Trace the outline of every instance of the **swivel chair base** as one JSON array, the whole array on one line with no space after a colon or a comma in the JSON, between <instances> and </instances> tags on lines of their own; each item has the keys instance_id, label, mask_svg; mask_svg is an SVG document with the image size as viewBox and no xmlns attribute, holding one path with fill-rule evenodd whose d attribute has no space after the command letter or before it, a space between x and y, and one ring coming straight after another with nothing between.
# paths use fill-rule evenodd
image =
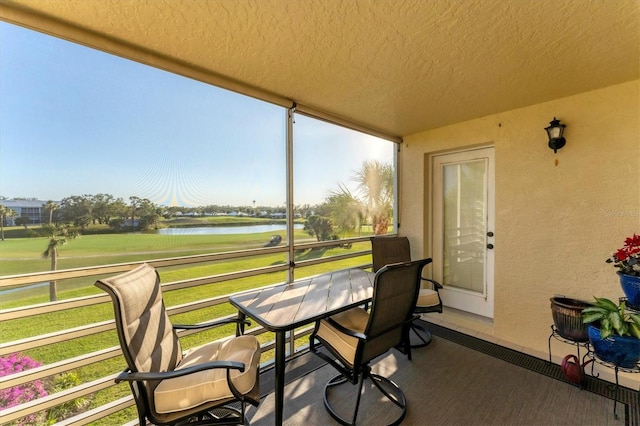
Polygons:
<instances>
[{"instance_id":1,"label":"swivel chair base","mask_svg":"<svg viewBox=\"0 0 640 426\"><path fill-rule=\"evenodd\" d=\"M242 409L238 409L232 406L225 406L223 407L215 408L207 412L197 416L192 417L176 424L176 426L182 426L229 425L248 425L250 424L245 415L244 406Z\"/></svg>"},{"instance_id":2,"label":"swivel chair base","mask_svg":"<svg viewBox=\"0 0 640 426\"><path fill-rule=\"evenodd\" d=\"M419 348L424 347L430 344L432 340L432 335L430 331L424 326L413 321L410 327L410 344L411 348Z\"/></svg>"},{"instance_id":3,"label":"swivel chair base","mask_svg":"<svg viewBox=\"0 0 640 426\"><path fill-rule=\"evenodd\" d=\"M400 414L396 419L389 422L389 425L397 425L401 423L406 414L406 399L403 392L396 383L382 376L373 373L368 369L363 374L359 381L358 392L356 399L355 408L351 422L347 420L336 412L329 400L329 395L330 389L344 384L353 385L344 375L338 375L329 380L325 386L324 393L324 404L331 417L342 425L351 426L355 425L361 398L363 391L363 385L365 380L369 379L373 384L384 396L401 410Z\"/></svg>"}]
</instances>

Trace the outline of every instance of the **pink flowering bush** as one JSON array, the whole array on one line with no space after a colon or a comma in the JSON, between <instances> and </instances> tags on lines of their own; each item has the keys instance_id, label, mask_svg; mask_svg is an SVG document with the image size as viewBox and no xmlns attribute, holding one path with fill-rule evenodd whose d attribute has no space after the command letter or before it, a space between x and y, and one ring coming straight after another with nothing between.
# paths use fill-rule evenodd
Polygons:
<instances>
[{"instance_id":1,"label":"pink flowering bush","mask_svg":"<svg viewBox=\"0 0 640 426\"><path fill-rule=\"evenodd\" d=\"M47 395L43 382L39 380L30 382L9 388L0 390L0 407L5 408L9 408ZM2 377L28 370L40 366L41 364L29 357L18 353L14 353L4 357L0 357L0 377ZM24 418L16 424L20 425L40 424L42 420L36 415L32 415Z\"/></svg>"}]
</instances>

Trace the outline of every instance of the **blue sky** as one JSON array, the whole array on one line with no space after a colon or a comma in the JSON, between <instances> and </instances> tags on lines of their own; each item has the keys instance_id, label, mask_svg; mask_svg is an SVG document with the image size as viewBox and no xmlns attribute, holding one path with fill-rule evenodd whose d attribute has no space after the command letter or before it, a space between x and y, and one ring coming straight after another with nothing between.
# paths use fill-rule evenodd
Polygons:
<instances>
[{"instance_id":1,"label":"blue sky","mask_svg":"<svg viewBox=\"0 0 640 426\"><path fill-rule=\"evenodd\" d=\"M0 22L0 195L7 197L33 197L44 200L58 200L73 195L106 193L126 200L133 195L149 199L157 204L193 206L212 204L249 205L255 200L257 205L279 206L285 204L285 112L283 108L248 98L234 93L9 24ZM294 130L295 150L295 204L319 204L340 181L350 187L354 173L367 158L391 162L393 143L297 115Z\"/></svg>"}]
</instances>

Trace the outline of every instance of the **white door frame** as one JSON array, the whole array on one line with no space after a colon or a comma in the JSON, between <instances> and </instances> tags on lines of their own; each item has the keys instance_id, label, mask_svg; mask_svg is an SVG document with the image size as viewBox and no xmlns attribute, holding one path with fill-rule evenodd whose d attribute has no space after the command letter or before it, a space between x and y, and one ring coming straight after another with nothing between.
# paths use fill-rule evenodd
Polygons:
<instances>
[{"instance_id":1,"label":"white door frame","mask_svg":"<svg viewBox=\"0 0 640 426\"><path fill-rule=\"evenodd\" d=\"M431 242L433 257L433 276L436 281L442 282L445 288L440 291L444 305L486 317L493 318L494 308L494 252L493 248L495 231L495 159L493 146L483 146L478 148L434 154L429 156L429 163L431 172L430 187L432 212L431 235ZM483 245L484 249L484 269L482 279L483 288L477 292L458 287L448 286L443 280L443 255L442 180L442 166L471 161L476 161L482 159L486 160L485 215L485 224Z\"/></svg>"}]
</instances>

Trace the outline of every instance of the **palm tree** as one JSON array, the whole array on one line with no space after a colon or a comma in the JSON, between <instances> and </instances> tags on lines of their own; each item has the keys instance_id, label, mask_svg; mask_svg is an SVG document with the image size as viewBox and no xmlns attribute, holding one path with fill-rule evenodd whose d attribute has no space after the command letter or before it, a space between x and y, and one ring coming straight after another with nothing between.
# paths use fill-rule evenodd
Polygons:
<instances>
[{"instance_id":1,"label":"palm tree","mask_svg":"<svg viewBox=\"0 0 640 426\"><path fill-rule=\"evenodd\" d=\"M43 205L43 209L48 210L49 214L49 217L48 224L52 224L53 217L53 213L54 211L59 209L60 207L58 204L50 200L47 203Z\"/></svg>"},{"instance_id":2,"label":"palm tree","mask_svg":"<svg viewBox=\"0 0 640 426\"><path fill-rule=\"evenodd\" d=\"M42 254L42 258L51 258L51 270L56 271L57 267L58 251L61 246L67 243L67 239L74 239L78 237L77 233L69 229L68 225L62 224L58 224L54 225L50 224L46 224L41 227L49 240L46 250ZM50 286L49 290L50 296L50 301L54 301L57 300L57 282L55 281L50 281Z\"/></svg>"},{"instance_id":3,"label":"palm tree","mask_svg":"<svg viewBox=\"0 0 640 426\"><path fill-rule=\"evenodd\" d=\"M364 161L361 169L357 171L354 179L358 184L358 195L353 195L345 185L339 184L338 190L331 193L328 199L334 221L342 230L359 229L366 218L370 219L375 235L386 234L392 218L394 194L394 170L390 164L381 163L376 160Z\"/></svg>"},{"instance_id":4,"label":"palm tree","mask_svg":"<svg viewBox=\"0 0 640 426\"><path fill-rule=\"evenodd\" d=\"M342 232L347 232L357 230L359 233L364 222L366 213L366 209L361 200L354 196L348 188L343 184L339 182L339 189L331 193L327 200L327 204L331 212L331 216L336 227Z\"/></svg>"},{"instance_id":5,"label":"palm tree","mask_svg":"<svg viewBox=\"0 0 640 426\"><path fill-rule=\"evenodd\" d=\"M358 184L358 189L364 203L368 215L371 219L372 224L375 235L386 234L392 217L394 193L393 194L394 172L391 165L381 163L376 160L371 160L363 163L362 168L356 174L355 180Z\"/></svg>"},{"instance_id":6,"label":"palm tree","mask_svg":"<svg viewBox=\"0 0 640 426\"><path fill-rule=\"evenodd\" d=\"M8 208L4 205L0 205L0 238L3 242L5 240L4 235L4 229L5 219L7 218L14 217L18 214L12 209Z\"/></svg>"},{"instance_id":7,"label":"palm tree","mask_svg":"<svg viewBox=\"0 0 640 426\"><path fill-rule=\"evenodd\" d=\"M60 207L59 205L50 200L46 202L48 203L42 205L42 208L49 211L49 224L50 226L52 221L53 223L53 213L54 211L59 209Z\"/></svg>"}]
</instances>

